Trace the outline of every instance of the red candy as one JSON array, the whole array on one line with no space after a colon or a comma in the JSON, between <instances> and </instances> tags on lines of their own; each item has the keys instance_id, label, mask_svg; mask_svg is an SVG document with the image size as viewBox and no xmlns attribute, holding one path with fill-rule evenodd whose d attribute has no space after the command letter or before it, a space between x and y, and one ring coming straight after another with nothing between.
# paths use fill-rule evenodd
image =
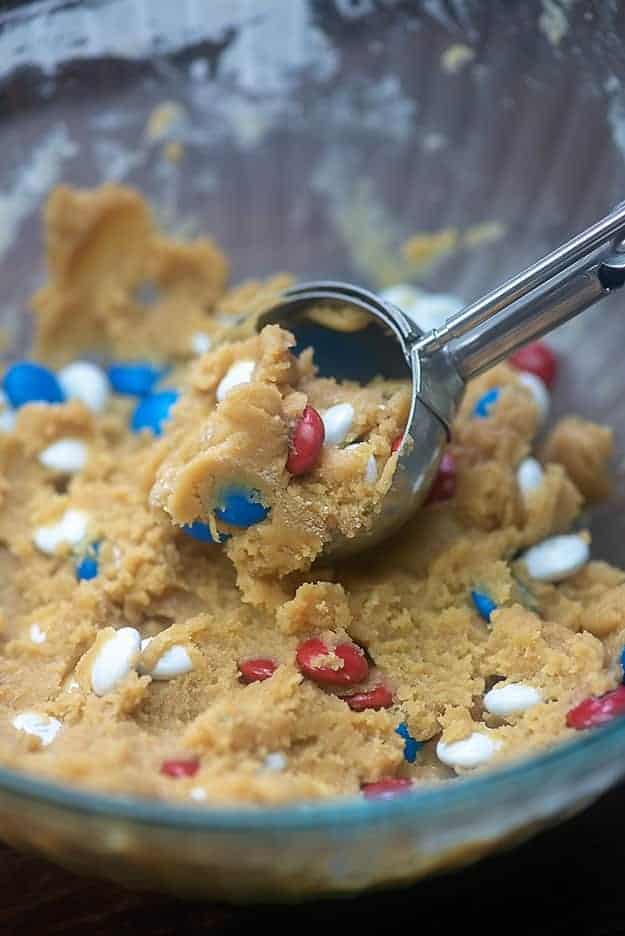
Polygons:
<instances>
[{"instance_id":1,"label":"red candy","mask_svg":"<svg viewBox=\"0 0 625 936\"><path fill-rule=\"evenodd\" d=\"M160 771L161 774L174 778L192 777L196 774L200 765L198 758L192 758L190 759L175 759L163 761Z\"/></svg>"},{"instance_id":2,"label":"red candy","mask_svg":"<svg viewBox=\"0 0 625 936\"><path fill-rule=\"evenodd\" d=\"M424 504L428 504L448 500L454 496L456 485L456 468L454 456L449 452L445 452L442 457L437 473Z\"/></svg>"},{"instance_id":3,"label":"red candy","mask_svg":"<svg viewBox=\"0 0 625 936\"><path fill-rule=\"evenodd\" d=\"M359 683L365 680L368 675L368 664L362 649L353 643L340 643L331 651L324 642L317 638L312 638L300 644L297 650L296 661L303 675L321 686L347 686ZM340 669L334 669L319 664L319 658L332 653L344 662Z\"/></svg>"},{"instance_id":4,"label":"red candy","mask_svg":"<svg viewBox=\"0 0 625 936\"><path fill-rule=\"evenodd\" d=\"M601 696L592 696L585 699L567 713L566 722L568 726L577 730L582 730L602 725L625 713L625 685L619 687Z\"/></svg>"},{"instance_id":5,"label":"red candy","mask_svg":"<svg viewBox=\"0 0 625 936\"><path fill-rule=\"evenodd\" d=\"M551 387L555 380L558 366L557 359L552 350L544 343L539 340L528 344L521 348L509 358L509 364L521 371L532 373L542 379L547 387Z\"/></svg>"},{"instance_id":6,"label":"red candy","mask_svg":"<svg viewBox=\"0 0 625 936\"><path fill-rule=\"evenodd\" d=\"M412 785L412 781L405 778L384 778L378 781L362 784L361 790L365 798L372 799L389 799L407 791Z\"/></svg>"},{"instance_id":7,"label":"red candy","mask_svg":"<svg viewBox=\"0 0 625 936\"><path fill-rule=\"evenodd\" d=\"M344 697L351 710L359 712L369 709L377 710L390 707L393 703L393 696L389 689L382 685L379 685L372 689Z\"/></svg>"},{"instance_id":8,"label":"red candy","mask_svg":"<svg viewBox=\"0 0 625 936\"><path fill-rule=\"evenodd\" d=\"M323 421L317 410L310 406L306 406L302 414L295 422L291 436L289 454L286 465L288 471L295 476L303 475L313 469L317 462L325 439L325 430Z\"/></svg>"},{"instance_id":9,"label":"red candy","mask_svg":"<svg viewBox=\"0 0 625 936\"><path fill-rule=\"evenodd\" d=\"M274 660L267 658L255 658L238 662L238 667L242 680L247 684L265 680L271 677L277 668L277 664Z\"/></svg>"},{"instance_id":10,"label":"red candy","mask_svg":"<svg viewBox=\"0 0 625 936\"><path fill-rule=\"evenodd\" d=\"M392 454L398 451L402 444L403 440L403 434L396 437L393 441L391 445L391 452Z\"/></svg>"}]
</instances>

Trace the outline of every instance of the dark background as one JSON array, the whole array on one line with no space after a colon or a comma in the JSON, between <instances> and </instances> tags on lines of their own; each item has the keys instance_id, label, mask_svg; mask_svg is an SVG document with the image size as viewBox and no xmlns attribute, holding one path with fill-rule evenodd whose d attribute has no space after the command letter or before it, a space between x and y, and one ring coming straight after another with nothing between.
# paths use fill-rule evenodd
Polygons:
<instances>
[{"instance_id":1,"label":"dark background","mask_svg":"<svg viewBox=\"0 0 625 936\"><path fill-rule=\"evenodd\" d=\"M157 895L125 891L114 885L77 877L50 864L0 847L0 933L4 936L41 933L50 936L178 936L202 933L257 933L261 931L328 931L334 934L375 934L380 933L435 934L484 932L495 934L524 933L533 936L614 936L625 933L625 844L624 839L625 783L581 815L558 828L540 834L530 842L461 871L423 881L408 890L382 892L354 899L311 903L300 906L232 907L206 903L185 903Z\"/></svg>"}]
</instances>

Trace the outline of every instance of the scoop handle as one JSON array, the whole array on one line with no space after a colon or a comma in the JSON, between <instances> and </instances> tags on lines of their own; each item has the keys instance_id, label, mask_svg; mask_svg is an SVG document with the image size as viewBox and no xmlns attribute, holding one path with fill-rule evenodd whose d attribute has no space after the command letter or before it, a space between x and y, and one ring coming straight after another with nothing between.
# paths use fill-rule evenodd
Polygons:
<instances>
[{"instance_id":1,"label":"scoop handle","mask_svg":"<svg viewBox=\"0 0 625 936\"><path fill-rule=\"evenodd\" d=\"M447 350L459 374L465 381L477 375L507 357L522 345L547 333L591 306L625 283L625 253L614 252L600 263L564 274L548 285L539 287L447 345Z\"/></svg>"},{"instance_id":2,"label":"scoop handle","mask_svg":"<svg viewBox=\"0 0 625 936\"><path fill-rule=\"evenodd\" d=\"M570 277L580 261L590 265L593 255L612 241L619 243L625 236L625 202L621 202L607 215L521 272L464 308L441 327L427 334L417 344L418 354L429 355L436 351L449 346L451 342L462 337L527 295L539 287L547 287L550 282L564 272Z\"/></svg>"}]
</instances>

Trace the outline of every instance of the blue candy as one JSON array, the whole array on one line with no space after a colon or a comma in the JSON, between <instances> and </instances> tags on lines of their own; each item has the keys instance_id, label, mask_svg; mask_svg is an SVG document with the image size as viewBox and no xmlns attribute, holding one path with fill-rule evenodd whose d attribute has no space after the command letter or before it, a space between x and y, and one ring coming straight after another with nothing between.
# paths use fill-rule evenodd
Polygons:
<instances>
[{"instance_id":1,"label":"blue candy","mask_svg":"<svg viewBox=\"0 0 625 936\"><path fill-rule=\"evenodd\" d=\"M220 503L215 512L216 517L221 521L232 526L245 528L258 523L265 519L269 511L259 500L259 492L242 488L231 488L223 493Z\"/></svg>"},{"instance_id":2,"label":"blue candy","mask_svg":"<svg viewBox=\"0 0 625 936\"><path fill-rule=\"evenodd\" d=\"M187 536L200 542L211 543L215 542L211 533L209 525L201 521L195 521L191 524L188 524L181 527L181 531Z\"/></svg>"},{"instance_id":3,"label":"blue candy","mask_svg":"<svg viewBox=\"0 0 625 936\"><path fill-rule=\"evenodd\" d=\"M485 621L490 622L493 611L497 609L497 604L485 593L475 591L471 591L471 597L474 605L477 611Z\"/></svg>"},{"instance_id":4,"label":"blue candy","mask_svg":"<svg viewBox=\"0 0 625 936\"><path fill-rule=\"evenodd\" d=\"M139 401L133 412L130 425L133 432L138 432L144 429L149 429L154 435L158 436L162 434L163 423L169 418L171 407L178 401L179 393L175 390L165 390L148 394Z\"/></svg>"},{"instance_id":5,"label":"blue candy","mask_svg":"<svg viewBox=\"0 0 625 936\"><path fill-rule=\"evenodd\" d=\"M625 648L624 648L620 656L620 664L623 671L623 682L625 682Z\"/></svg>"},{"instance_id":6,"label":"blue candy","mask_svg":"<svg viewBox=\"0 0 625 936\"><path fill-rule=\"evenodd\" d=\"M473 417L484 419L487 418L491 415L491 411L493 407L497 402L500 396L501 391L497 386L489 390L478 399L473 408Z\"/></svg>"},{"instance_id":7,"label":"blue candy","mask_svg":"<svg viewBox=\"0 0 625 936\"><path fill-rule=\"evenodd\" d=\"M406 723L402 721L395 730L398 735L404 739L404 759L409 763L414 763L418 753L422 746L422 743L413 737L410 733Z\"/></svg>"},{"instance_id":8,"label":"blue candy","mask_svg":"<svg viewBox=\"0 0 625 936\"><path fill-rule=\"evenodd\" d=\"M113 390L120 394L142 397L149 393L154 385L164 376L166 369L146 362L136 362L134 363L119 363L110 365L107 370L107 375Z\"/></svg>"},{"instance_id":9,"label":"blue candy","mask_svg":"<svg viewBox=\"0 0 625 936\"><path fill-rule=\"evenodd\" d=\"M76 566L76 576L79 581L86 581L94 579L98 575L99 569L98 556L100 543L92 543L86 555L80 560Z\"/></svg>"},{"instance_id":10,"label":"blue candy","mask_svg":"<svg viewBox=\"0 0 625 936\"><path fill-rule=\"evenodd\" d=\"M51 404L64 402L65 397L60 385L54 373L41 365L28 361L24 361L13 364L4 375L2 386L7 397L12 406L17 408L32 402L42 402Z\"/></svg>"}]
</instances>

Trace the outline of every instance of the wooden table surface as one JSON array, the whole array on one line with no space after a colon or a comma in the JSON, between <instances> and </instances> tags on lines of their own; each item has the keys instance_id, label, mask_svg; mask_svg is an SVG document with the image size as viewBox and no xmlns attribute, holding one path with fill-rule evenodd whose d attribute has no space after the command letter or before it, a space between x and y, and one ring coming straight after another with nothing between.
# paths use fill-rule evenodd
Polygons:
<instances>
[{"instance_id":1,"label":"wooden table surface","mask_svg":"<svg viewBox=\"0 0 625 936\"><path fill-rule=\"evenodd\" d=\"M625 861L625 783L582 815L505 854L495 856L471 868L425 881L407 890L375 894L355 899L319 902L298 907L275 906L234 908L215 904L186 903L160 896L132 892L92 879L81 879L48 863L0 847L0 934L4 936L40 934L47 936L181 936L200 933L256 932L260 926L270 926L274 930L332 927L334 933L394 931L400 919L412 921L408 934L446 933L452 915L462 921L462 932L526 933L535 936L620 936L625 933L625 900L623 880Z\"/></svg>"}]
</instances>

